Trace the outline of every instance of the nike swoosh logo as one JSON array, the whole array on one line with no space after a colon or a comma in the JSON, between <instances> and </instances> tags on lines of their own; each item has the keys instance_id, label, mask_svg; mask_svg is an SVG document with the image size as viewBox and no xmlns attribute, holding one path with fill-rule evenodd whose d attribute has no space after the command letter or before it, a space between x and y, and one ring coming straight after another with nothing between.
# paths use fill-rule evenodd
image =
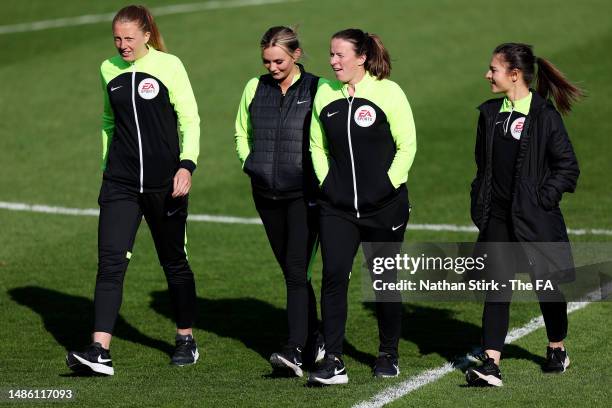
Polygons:
<instances>
[{"instance_id":1,"label":"nike swoosh logo","mask_svg":"<svg viewBox=\"0 0 612 408\"><path fill-rule=\"evenodd\" d=\"M100 355L99 354L97 361L99 363L105 363L113 361L110 359L102 359Z\"/></svg>"},{"instance_id":2,"label":"nike swoosh logo","mask_svg":"<svg viewBox=\"0 0 612 408\"><path fill-rule=\"evenodd\" d=\"M499 121L495 123L495 125L505 122L503 121Z\"/></svg>"},{"instance_id":3,"label":"nike swoosh logo","mask_svg":"<svg viewBox=\"0 0 612 408\"><path fill-rule=\"evenodd\" d=\"M179 208L173 211L167 211L167 214L165 214L169 217L173 215L179 211L181 209Z\"/></svg>"},{"instance_id":4,"label":"nike swoosh logo","mask_svg":"<svg viewBox=\"0 0 612 408\"><path fill-rule=\"evenodd\" d=\"M328 118L333 116L338 113L340 112L338 111L334 111L336 112L330 113L328 111L327 116Z\"/></svg>"},{"instance_id":5,"label":"nike swoosh logo","mask_svg":"<svg viewBox=\"0 0 612 408\"><path fill-rule=\"evenodd\" d=\"M339 370L336 367L334 370L334 375L336 375L341 374L344 370L344 368L343 368Z\"/></svg>"},{"instance_id":6,"label":"nike swoosh logo","mask_svg":"<svg viewBox=\"0 0 612 408\"><path fill-rule=\"evenodd\" d=\"M297 101L298 106L300 104L302 104L308 102L309 102L309 100L306 100L302 101Z\"/></svg>"},{"instance_id":7,"label":"nike swoosh logo","mask_svg":"<svg viewBox=\"0 0 612 408\"><path fill-rule=\"evenodd\" d=\"M392 231L395 231L400 228L403 224L404 223L400 224L397 226L392 226Z\"/></svg>"},{"instance_id":8,"label":"nike swoosh logo","mask_svg":"<svg viewBox=\"0 0 612 408\"><path fill-rule=\"evenodd\" d=\"M111 87L110 91L112 92L124 86L118 86L116 87Z\"/></svg>"},{"instance_id":9,"label":"nike swoosh logo","mask_svg":"<svg viewBox=\"0 0 612 408\"><path fill-rule=\"evenodd\" d=\"M315 207L317 206L317 202L315 202L309 201L308 204L309 207Z\"/></svg>"}]
</instances>

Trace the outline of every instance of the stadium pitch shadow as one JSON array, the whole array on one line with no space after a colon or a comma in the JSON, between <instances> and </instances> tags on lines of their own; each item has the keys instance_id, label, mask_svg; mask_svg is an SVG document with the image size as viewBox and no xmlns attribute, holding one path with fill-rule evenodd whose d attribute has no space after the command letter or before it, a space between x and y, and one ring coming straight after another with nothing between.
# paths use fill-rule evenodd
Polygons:
<instances>
[{"instance_id":1,"label":"stadium pitch shadow","mask_svg":"<svg viewBox=\"0 0 612 408\"><path fill-rule=\"evenodd\" d=\"M34 286L26 286L9 290L8 293L13 301L34 311L42 317L45 329L50 333L59 344L67 350L79 350L91 343L91 336L93 313L93 302L88 298L66 294L55 290ZM173 346L169 343L147 336L131 325L119 315L114 332L114 336L135 343L156 349L168 355L173 352Z\"/></svg>"},{"instance_id":2,"label":"stadium pitch shadow","mask_svg":"<svg viewBox=\"0 0 612 408\"><path fill-rule=\"evenodd\" d=\"M197 319L194 327L198 329L213 333L218 336L235 339L241 342L248 348L254 351L267 361L273 352L279 351L287 336L287 318L286 311L259 299L251 298L238 298L206 299L197 297ZM152 309L169 319L174 320L172 309L167 291L153 291L151 295L151 305ZM349 343L345 343L345 354L365 364L373 362L373 357L357 350Z\"/></svg>"},{"instance_id":3,"label":"stadium pitch shadow","mask_svg":"<svg viewBox=\"0 0 612 408\"><path fill-rule=\"evenodd\" d=\"M286 336L287 330L286 315L285 311L261 300L250 298L205 299L198 296L197 301L197 316L194 328L213 333L221 337L231 338L240 341L248 348L256 352L263 358L267 360L273 352L278 351L282 341ZM151 301L150 305L153 310L169 319L174 321L174 316L167 291L153 291L151 295Z\"/></svg>"},{"instance_id":4,"label":"stadium pitch shadow","mask_svg":"<svg viewBox=\"0 0 612 408\"><path fill-rule=\"evenodd\" d=\"M454 318L456 313L451 309L430 307L408 303L403 305L402 330L402 338L417 345L420 355L437 354L450 362L457 363L463 359L467 354L480 346L481 330L480 326ZM543 362L544 358L534 354L519 346L511 344L504 347L503 359L521 359L530 360L539 364ZM375 314L376 304L372 302L364 303L364 305L371 313Z\"/></svg>"}]
</instances>

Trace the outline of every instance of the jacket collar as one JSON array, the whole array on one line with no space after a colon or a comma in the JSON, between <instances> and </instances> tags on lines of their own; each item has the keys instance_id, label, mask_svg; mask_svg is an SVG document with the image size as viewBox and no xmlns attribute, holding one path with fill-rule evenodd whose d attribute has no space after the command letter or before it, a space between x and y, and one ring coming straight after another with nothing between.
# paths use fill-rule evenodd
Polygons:
<instances>
[{"instance_id":1,"label":"jacket collar","mask_svg":"<svg viewBox=\"0 0 612 408\"><path fill-rule=\"evenodd\" d=\"M524 115L528 115L530 109L532 98L533 93L530 91L527 96L513 102L506 97L503 100L500 112L508 112L515 111L520 113Z\"/></svg>"},{"instance_id":2,"label":"jacket collar","mask_svg":"<svg viewBox=\"0 0 612 408\"><path fill-rule=\"evenodd\" d=\"M355 93L354 92L355 97L361 95L377 81L377 78L375 77L367 71L366 71L365 75L359 82L354 85ZM345 97L349 97L348 89L349 85L347 82L342 85L342 91Z\"/></svg>"},{"instance_id":3,"label":"jacket collar","mask_svg":"<svg viewBox=\"0 0 612 408\"><path fill-rule=\"evenodd\" d=\"M493 98L495 99L490 99L481 104L478 108L487 118L494 117L500 110L502 106L503 102L505 98ZM530 89L532 96L531 103L529 109L529 116L531 116L538 113L551 102L545 99L533 89Z\"/></svg>"}]
</instances>

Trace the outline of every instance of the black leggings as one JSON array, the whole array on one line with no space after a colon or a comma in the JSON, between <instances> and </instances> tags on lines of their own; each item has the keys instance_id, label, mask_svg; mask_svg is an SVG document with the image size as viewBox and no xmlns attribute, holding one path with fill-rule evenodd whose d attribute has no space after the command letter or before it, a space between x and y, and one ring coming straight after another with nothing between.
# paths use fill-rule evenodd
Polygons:
<instances>
[{"instance_id":1,"label":"black leggings","mask_svg":"<svg viewBox=\"0 0 612 408\"><path fill-rule=\"evenodd\" d=\"M342 355L347 315L347 301L348 287L354 258L361 242L397 243L397 245L387 245L384 250L397 253L401 246L409 216L409 204L405 191L395 202L374 216L358 219L354 216L347 214L343 215L331 212L323 208L320 220L321 232L321 245L323 264L323 275L321 304L324 334L327 354ZM400 295L396 291L394 299L389 299L389 293L385 294L388 298L381 301L377 299L376 306L379 334L379 352L398 356L398 345L401 332L402 305ZM366 253L364 246L365 259L370 258L370 254Z\"/></svg>"},{"instance_id":2,"label":"black leggings","mask_svg":"<svg viewBox=\"0 0 612 408\"><path fill-rule=\"evenodd\" d=\"M484 350L491 350L502 351L509 326L510 302L512 289L510 285L493 295L497 300L504 299L504 301L491 301L492 295L487 292L487 300L485 301L482 319L482 338ZM562 341L566 337L568 325L567 316L567 304L562 293L555 287L555 292L542 293L535 291L540 300L539 304L544 320L549 341L554 342ZM505 248L491 244L487 249L490 268L494 268L495 280L507 281L513 278L521 259L524 254L516 253L510 256L506 253L500 253ZM496 217L492 216L482 238L483 242L517 242L510 222ZM530 267L530 276L535 288L535 275ZM549 300L552 296L559 301L541 301L545 297Z\"/></svg>"},{"instance_id":3,"label":"black leggings","mask_svg":"<svg viewBox=\"0 0 612 408\"><path fill-rule=\"evenodd\" d=\"M318 331L318 324L316 300L310 277L310 270L318 244L318 208L312 206L302 197L291 199L281 199L275 200L253 193L255 205L264 225L267 236L275 256L283 272L286 284L287 298L286 302L289 334L287 342L289 346L304 347L309 336L313 337Z\"/></svg>"},{"instance_id":4,"label":"black leggings","mask_svg":"<svg viewBox=\"0 0 612 408\"><path fill-rule=\"evenodd\" d=\"M163 268L169 288L177 328L184 329L192 327L195 319L196 307L196 295L194 277L187 260L185 249L188 197L171 198L171 191L156 193L138 193L120 184L105 180L102 184L99 199L100 211L98 235L98 256L99 260L94 299L95 318L94 323L94 331L112 333L122 300L123 283L139 225L144 215L152 235L160 264Z\"/></svg>"}]
</instances>

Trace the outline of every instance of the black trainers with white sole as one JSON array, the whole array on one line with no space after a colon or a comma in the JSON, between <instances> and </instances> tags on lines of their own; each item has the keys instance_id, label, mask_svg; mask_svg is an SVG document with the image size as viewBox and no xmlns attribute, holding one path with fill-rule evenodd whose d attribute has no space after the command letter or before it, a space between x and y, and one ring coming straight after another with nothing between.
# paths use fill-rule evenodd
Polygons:
<instances>
[{"instance_id":1,"label":"black trainers with white sole","mask_svg":"<svg viewBox=\"0 0 612 408\"><path fill-rule=\"evenodd\" d=\"M487 358L480 367L469 368L466 372L466 380L469 385L474 386L492 386L499 387L503 386L501 373L498 366L494 362L493 358Z\"/></svg>"},{"instance_id":2,"label":"black trainers with white sole","mask_svg":"<svg viewBox=\"0 0 612 408\"><path fill-rule=\"evenodd\" d=\"M380 378L396 377L400 374L398 359L392 355L387 353L380 353L374 364L373 373L374 376Z\"/></svg>"},{"instance_id":3,"label":"black trainers with white sole","mask_svg":"<svg viewBox=\"0 0 612 408\"><path fill-rule=\"evenodd\" d=\"M66 357L66 364L72 371L83 374L115 375L109 350L103 348L100 343L96 342L89 346L82 352L69 351Z\"/></svg>"},{"instance_id":4,"label":"black trainers with white sole","mask_svg":"<svg viewBox=\"0 0 612 408\"><path fill-rule=\"evenodd\" d=\"M199 357L199 352L195 341L192 335L181 335L177 334L175 340L175 350L173 355L171 359L171 363L177 366L182 366L195 364Z\"/></svg>"},{"instance_id":5,"label":"black trainers with white sole","mask_svg":"<svg viewBox=\"0 0 612 408\"><path fill-rule=\"evenodd\" d=\"M570 363L566 350L559 348L555 348L547 347L546 356L546 361L542 368L544 372L553 373L562 373L566 370Z\"/></svg>"},{"instance_id":6,"label":"black trainers with white sole","mask_svg":"<svg viewBox=\"0 0 612 408\"><path fill-rule=\"evenodd\" d=\"M298 377L303 377L302 362L302 349L298 346L285 346L281 352L273 353L270 358L270 363L274 370L279 370L286 371L293 374Z\"/></svg>"},{"instance_id":7,"label":"black trainers with white sole","mask_svg":"<svg viewBox=\"0 0 612 408\"><path fill-rule=\"evenodd\" d=\"M309 373L308 383L313 384L333 385L340 384L344 384L348 383L348 378L346 368L342 360L332 354L327 354L324 359L317 363L313 371Z\"/></svg>"}]
</instances>

